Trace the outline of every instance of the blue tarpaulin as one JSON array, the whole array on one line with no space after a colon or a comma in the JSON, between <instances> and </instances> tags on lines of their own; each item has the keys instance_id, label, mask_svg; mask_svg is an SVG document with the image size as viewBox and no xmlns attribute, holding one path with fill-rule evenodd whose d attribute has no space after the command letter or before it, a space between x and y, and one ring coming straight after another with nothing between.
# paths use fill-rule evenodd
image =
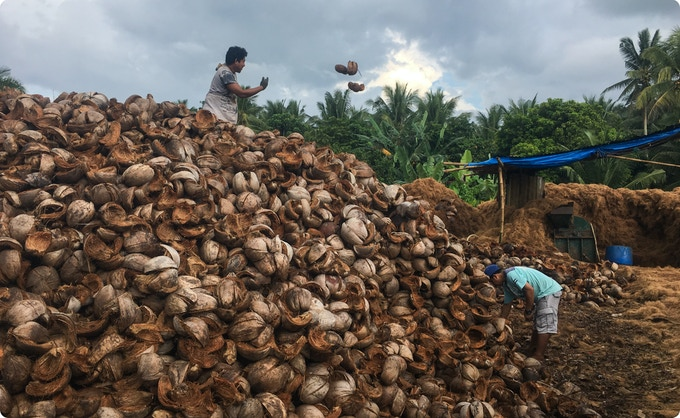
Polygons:
<instances>
[{"instance_id":1,"label":"blue tarpaulin","mask_svg":"<svg viewBox=\"0 0 680 418\"><path fill-rule=\"evenodd\" d=\"M485 161L468 163L465 168L480 171L496 171L498 165L502 164L504 169L509 171L518 170L537 171L545 169L566 166L578 161L620 155L647 148L653 147L680 137L680 124L671 128L653 134L624 141L593 146L576 150L553 154L529 157L492 157Z\"/></svg>"}]
</instances>

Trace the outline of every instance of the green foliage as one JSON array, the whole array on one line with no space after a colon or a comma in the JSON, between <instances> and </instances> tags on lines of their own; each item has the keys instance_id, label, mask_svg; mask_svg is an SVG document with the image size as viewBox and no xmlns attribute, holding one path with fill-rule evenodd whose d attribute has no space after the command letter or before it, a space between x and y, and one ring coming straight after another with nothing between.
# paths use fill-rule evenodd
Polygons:
<instances>
[{"instance_id":1,"label":"green foliage","mask_svg":"<svg viewBox=\"0 0 680 418\"><path fill-rule=\"evenodd\" d=\"M525 113L508 113L498 134L499 154L522 157L528 156L549 154L566 150L578 149L587 145L586 131L598 132L603 138L620 139L621 135L616 129L608 125L605 119L600 106L572 101L564 101L560 99L551 99L530 109Z\"/></svg>"},{"instance_id":2,"label":"green foliage","mask_svg":"<svg viewBox=\"0 0 680 418\"><path fill-rule=\"evenodd\" d=\"M316 120L315 125L311 127L304 134L306 141L316 142L318 146L328 146L336 153L350 153L355 155L358 159L367 163L372 167L380 181L390 184L396 183L398 179L393 172L393 160L382 152L383 147L369 141L371 129L371 122L366 118L339 119L335 117Z\"/></svg>"},{"instance_id":3,"label":"green foliage","mask_svg":"<svg viewBox=\"0 0 680 418\"><path fill-rule=\"evenodd\" d=\"M431 143L435 141L428 137L426 130L428 116L426 112L419 120L414 120L408 127L404 127L400 130L388 120L384 119L379 124L375 119L370 120L371 128L370 135L359 135L365 146L378 147L387 158L391 158L392 164L387 173L382 173L385 178L393 178L399 183L407 183L422 177L432 177L439 181L443 174L444 164L444 156L431 149ZM441 129L440 136L445 131Z\"/></svg>"},{"instance_id":4,"label":"green foliage","mask_svg":"<svg viewBox=\"0 0 680 418\"><path fill-rule=\"evenodd\" d=\"M473 139L474 145L465 147L466 150L471 150L473 154L482 157L485 155L498 155L498 133L503 123L503 118L505 114L505 108L501 105L494 105L487 109L485 114L481 112L476 115L475 119Z\"/></svg>"},{"instance_id":5,"label":"green foliage","mask_svg":"<svg viewBox=\"0 0 680 418\"><path fill-rule=\"evenodd\" d=\"M468 113L455 116L456 98L447 100L441 90L427 92L424 98L419 98L404 85L397 83L394 88L387 88L383 90L385 97L368 102L376 112L370 123L370 134L360 136L365 144L380 149L386 157L391 159L392 164L387 172L381 174L387 178L393 178L400 182L410 182L418 178L431 177L440 182L444 177L444 162L463 153L468 145L476 145L474 135L475 129ZM411 110L416 103L417 111Z\"/></svg>"},{"instance_id":6,"label":"green foliage","mask_svg":"<svg viewBox=\"0 0 680 418\"><path fill-rule=\"evenodd\" d=\"M465 150L460 159L459 163L462 164L461 168L456 169L450 173L450 177L453 181L464 182L465 178L473 175L473 172L465 167L465 165L470 163L473 161L472 154L470 150Z\"/></svg>"},{"instance_id":7,"label":"green foliage","mask_svg":"<svg viewBox=\"0 0 680 418\"><path fill-rule=\"evenodd\" d=\"M19 90L20 92L25 93L26 91L23 85L20 81L15 78L11 76L11 72L10 68L4 66L0 66L0 91L6 88Z\"/></svg>"},{"instance_id":8,"label":"green foliage","mask_svg":"<svg viewBox=\"0 0 680 418\"><path fill-rule=\"evenodd\" d=\"M294 115L287 113L282 113L278 114L275 114L269 117L266 122L268 126L272 129L278 130L282 136L287 136L295 132L299 133L304 132L305 128L304 122Z\"/></svg>"},{"instance_id":9,"label":"green foliage","mask_svg":"<svg viewBox=\"0 0 680 418\"><path fill-rule=\"evenodd\" d=\"M339 119L335 117L326 118L318 120L305 134L306 140L316 142L317 144L331 147L336 152L351 152L358 147L363 145L363 142L358 139L358 134L364 134L368 132L367 123L363 125L349 119Z\"/></svg>"},{"instance_id":10,"label":"green foliage","mask_svg":"<svg viewBox=\"0 0 680 418\"><path fill-rule=\"evenodd\" d=\"M666 178L666 174L665 170L661 169L657 169L647 172L642 172L638 173L632 181L625 185L624 188L637 189L645 189L653 187L655 185L665 182Z\"/></svg>"},{"instance_id":11,"label":"green foliage","mask_svg":"<svg viewBox=\"0 0 680 418\"><path fill-rule=\"evenodd\" d=\"M239 123L249 127L255 131L260 131L269 129L265 121L261 119L263 108L256 103L256 96L253 96L245 98L237 98L238 114L238 119ZM245 90L250 86L244 86Z\"/></svg>"},{"instance_id":12,"label":"green foliage","mask_svg":"<svg viewBox=\"0 0 680 418\"><path fill-rule=\"evenodd\" d=\"M628 107L635 110L634 114L638 120L639 125L642 126L642 134L647 135L650 112L649 108L651 100L640 101L640 95L645 89L653 84L656 70L654 64L651 60L644 56L647 49L656 47L661 41L661 37L658 29L651 37L648 28L638 32L638 48L637 50L634 41L628 37L621 38L619 46L619 51L624 59L624 63L626 70L626 78L604 89L603 93L615 90L621 90L619 100L623 102Z\"/></svg>"},{"instance_id":13,"label":"green foliage","mask_svg":"<svg viewBox=\"0 0 680 418\"><path fill-rule=\"evenodd\" d=\"M572 166L568 166L563 168L569 182L575 182L583 184L603 184L615 188L624 187L631 175L630 168L623 161L611 158L599 158L594 160L573 163Z\"/></svg>"},{"instance_id":14,"label":"green foliage","mask_svg":"<svg viewBox=\"0 0 680 418\"><path fill-rule=\"evenodd\" d=\"M426 157L425 161L420 163L416 166L416 170L418 178L432 178L441 181L444 174L444 158L440 155L431 155Z\"/></svg>"},{"instance_id":15,"label":"green foliage","mask_svg":"<svg viewBox=\"0 0 680 418\"><path fill-rule=\"evenodd\" d=\"M490 200L494 198L498 189L498 185L495 176L480 176L468 169L462 168L452 170L445 181L448 183L448 188L453 189L461 199L470 205L475 206L482 202ZM467 164L472 162L472 153L467 149L463 154L460 160L460 164Z\"/></svg>"},{"instance_id":16,"label":"green foliage","mask_svg":"<svg viewBox=\"0 0 680 418\"><path fill-rule=\"evenodd\" d=\"M320 116L309 119L310 128L304 136L309 140L315 141L320 144L329 146L336 152L352 152L363 146L363 142L358 139L358 135L367 135L370 130L369 121L370 115L363 110L357 110L352 106L349 94L350 90L335 90L333 94L326 92L323 103L318 102L317 106L320 112Z\"/></svg>"},{"instance_id":17,"label":"green foliage","mask_svg":"<svg viewBox=\"0 0 680 418\"><path fill-rule=\"evenodd\" d=\"M432 149L437 150L437 153L445 155L448 161L459 159L466 150L470 150L477 157L484 158L488 153L487 144L477 138L475 134L476 129L469 113L461 113L463 114L453 116L443 125L436 124L432 127L428 127L426 133L428 138L433 138Z\"/></svg>"},{"instance_id":18,"label":"green foliage","mask_svg":"<svg viewBox=\"0 0 680 418\"><path fill-rule=\"evenodd\" d=\"M417 92L408 89L407 84L397 82L394 87L386 85L383 89L383 95L373 100L367 102L371 107L377 120L388 121L399 130L405 126L414 112L414 108L418 102Z\"/></svg>"},{"instance_id":19,"label":"green foliage","mask_svg":"<svg viewBox=\"0 0 680 418\"><path fill-rule=\"evenodd\" d=\"M449 122L450 118L453 116L459 97L447 100L444 93L440 88L435 91L430 91L426 93L424 98L417 100L417 112L420 114L428 113L429 124L435 127L439 126L440 127Z\"/></svg>"},{"instance_id":20,"label":"green foliage","mask_svg":"<svg viewBox=\"0 0 680 418\"><path fill-rule=\"evenodd\" d=\"M645 50L641 57L649 60L652 63L656 77L655 82L641 91L637 98L636 103L637 107L641 108L648 103L653 103L650 108L650 116L657 116L663 114L663 112L669 112L675 115L675 124L680 120L680 27L677 27L667 40Z\"/></svg>"},{"instance_id":21,"label":"green foliage","mask_svg":"<svg viewBox=\"0 0 680 418\"><path fill-rule=\"evenodd\" d=\"M458 196L464 201L472 206L476 206L481 203L494 199L498 190L498 184L496 179L492 176L483 177L475 175L468 178L465 182L455 185L451 185L448 187L455 191Z\"/></svg>"},{"instance_id":22,"label":"green foliage","mask_svg":"<svg viewBox=\"0 0 680 418\"><path fill-rule=\"evenodd\" d=\"M370 119L370 133L367 135L359 135L363 149L377 149L381 151L386 162L380 166L385 170L380 172L376 171L379 178L393 179L392 183L399 183L404 182L406 177L413 177L413 169L411 168L411 173L407 172L409 167L402 167L408 160L408 156L406 151L399 140L399 132L389 123L385 121L379 125L374 119Z\"/></svg>"},{"instance_id":23,"label":"green foliage","mask_svg":"<svg viewBox=\"0 0 680 418\"><path fill-rule=\"evenodd\" d=\"M661 146L659 152L651 157L651 160L666 163L675 164L677 165L680 160L680 141L677 140ZM680 168L676 167L665 167L667 175L665 182L661 187L670 191L680 186Z\"/></svg>"},{"instance_id":24,"label":"green foliage","mask_svg":"<svg viewBox=\"0 0 680 418\"><path fill-rule=\"evenodd\" d=\"M555 144L548 138L544 138L533 143L524 142L514 145L510 151L510 155L514 157L522 157L539 155L543 154L540 149L553 149ZM545 154L553 152L554 151L549 152Z\"/></svg>"},{"instance_id":25,"label":"green foliage","mask_svg":"<svg viewBox=\"0 0 680 418\"><path fill-rule=\"evenodd\" d=\"M631 161L612 157L576 162L569 166L562 167L559 171L562 176L554 181L558 182L565 181L586 184L592 183L608 185L613 188L619 188L624 187L634 189L646 188L663 183L665 179L665 171L660 169L650 169L646 164L638 167ZM590 132L585 132L591 146L603 143L601 139Z\"/></svg>"},{"instance_id":26,"label":"green foliage","mask_svg":"<svg viewBox=\"0 0 680 418\"><path fill-rule=\"evenodd\" d=\"M317 106L320 112L320 118L324 120L332 118L339 119L344 119L349 118L353 111L351 104L350 94L350 90L340 91L342 90L335 90L333 94L326 92L324 98L324 103L317 103Z\"/></svg>"},{"instance_id":27,"label":"green foliage","mask_svg":"<svg viewBox=\"0 0 680 418\"><path fill-rule=\"evenodd\" d=\"M308 117L304 112L304 106L301 106L299 101L291 100L287 104L282 100L278 101L268 101L264 107L258 115L270 130L278 130L281 136L287 136L295 132L304 133L308 128L307 122Z\"/></svg>"}]
</instances>

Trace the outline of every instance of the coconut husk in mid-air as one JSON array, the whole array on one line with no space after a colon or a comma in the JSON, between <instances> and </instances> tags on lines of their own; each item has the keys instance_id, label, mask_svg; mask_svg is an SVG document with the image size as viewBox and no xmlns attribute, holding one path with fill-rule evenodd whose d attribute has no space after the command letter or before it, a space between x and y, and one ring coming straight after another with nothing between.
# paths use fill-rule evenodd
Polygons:
<instances>
[{"instance_id":1,"label":"coconut husk in mid-air","mask_svg":"<svg viewBox=\"0 0 680 418\"><path fill-rule=\"evenodd\" d=\"M365 85L363 83L349 82L348 83L348 88L353 91L355 92L359 92L364 90L365 89Z\"/></svg>"}]
</instances>

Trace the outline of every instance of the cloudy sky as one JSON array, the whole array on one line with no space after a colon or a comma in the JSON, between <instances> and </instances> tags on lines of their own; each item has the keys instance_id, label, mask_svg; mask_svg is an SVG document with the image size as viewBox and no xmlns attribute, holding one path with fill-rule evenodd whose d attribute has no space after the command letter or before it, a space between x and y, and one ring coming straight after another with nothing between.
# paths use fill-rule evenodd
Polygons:
<instances>
[{"instance_id":1,"label":"cloudy sky","mask_svg":"<svg viewBox=\"0 0 680 418\"><path fill-rule=\"evenodd\" d=\"M257 86L262 76L269 76L269 88L257 96L257 104L280 100L301 102L308 114L317 114L325 93L346 88L348 80L366 84L366 90L351 96L354 107L366 107L365 101L379 97L383 87L403 83L420 94L441 88L449 97L459 97L458 111L484 111L494 104L506 105L512 100L537 98L539 102L552 98L582 100L584 96L598 96L604 88L625 78L625 68L618 47L622 36L636 40L640 30L659 31L664 39L680 24L680 4L674 0L406 0L251 0L247 1L207 0L0 0L0 66L10 67L12 76L22 82L29 92L54 98L62 92L99 92L122 101L134 94L152 94L156 101L187 99L190 106L200 107L218 62L222 62L227 48L234 44L248 49L247 65L239 77L241 85ZM352 77L335 72L334 64L346 64L350 59L359 63L359 73Z\"/></svg>"}]
</instances>

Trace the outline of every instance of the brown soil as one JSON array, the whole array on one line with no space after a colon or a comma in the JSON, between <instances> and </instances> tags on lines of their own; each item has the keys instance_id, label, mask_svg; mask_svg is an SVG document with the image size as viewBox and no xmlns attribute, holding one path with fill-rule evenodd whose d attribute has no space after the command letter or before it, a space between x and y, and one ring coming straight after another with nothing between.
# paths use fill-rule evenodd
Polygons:
<instances>
[{"instance_id":1,"label":"brown soil","mask_svg":"<svg viewBox=\"0 0 680 418\"><path fill-rule=\"evenodd\" d=\"M680 191L612 189L602 185L546 184L544 198L530 202L521 208L506 208L502 243L523 248L528 252L550 258L552 262L561 257L567 264L570 260L554 246L547 214L558 206L574 202L574 214L585 218L594 228L600 256L604 257L606 246L621 245L632 247L633 266L629 267L633 278L626 287L624 298L615 306L593 307L572 302L563 302L560 309L559 333L551 340L547 355L545 381L557 387L565 382L577 385L592 408L604 417L640 418L677 417L680 413L680 259L677 245L680 234ZM498 243L500 234L500 210L497 202L486 202L477 207L469 206L443 185L430 179L423 179L404 186L411 195L429 201L454 235L481 243ZM510 319L517 338L528 340L531 331L529 325L513 313Z\"/></svg>"}]
</instances>

